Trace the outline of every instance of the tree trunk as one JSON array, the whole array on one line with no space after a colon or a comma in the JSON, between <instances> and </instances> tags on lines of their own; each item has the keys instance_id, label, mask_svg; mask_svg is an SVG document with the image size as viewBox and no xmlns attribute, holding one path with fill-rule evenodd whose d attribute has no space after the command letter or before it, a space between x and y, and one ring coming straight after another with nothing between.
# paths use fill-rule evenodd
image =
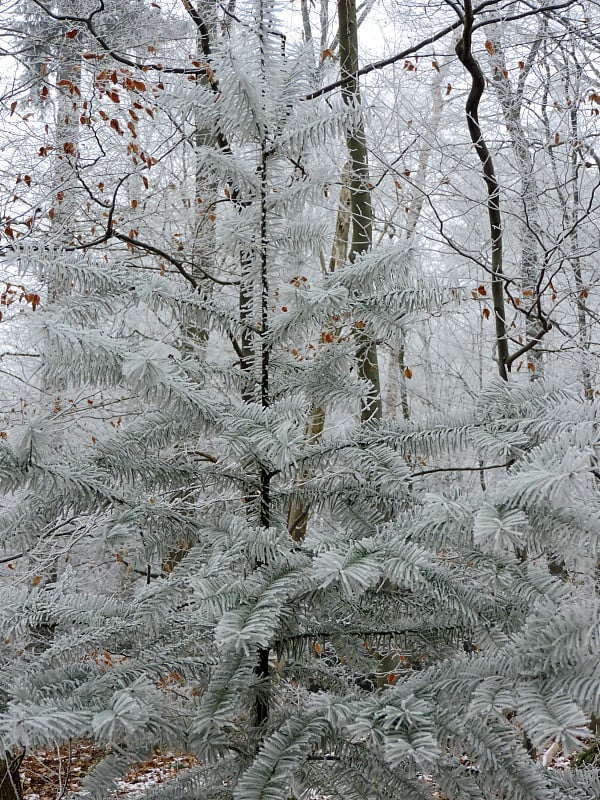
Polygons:
<instances>
[{"instance_id":1,"label":"tree trunk","mask_svg":"<svg viewBox=\"0 0 600 800\"><path fill-rule=\"evenodd\" d=\"M19 769L23 756L11 757L9 753L5 753L5 758L0 760L0 800L23 800L23 795L19 771Z\"/></svg>"},{"instance_id":2,"label":"tree trunk","mask_svg":"<svg viewBox=\"0 0 600 800\"><path fill-rule=\"evenodd\" d=\"M577 146L579 139L579 131L577 106L574 100L569 115L571 142L570 166L571 170L572 198L569 221L573 231L571 238L571 254L570 258L575 282L577 319L579 342L581 350L581 367L584 396L590 400L593 396L593 386L588 362L590 346L590 341L585 303L587 295L587 289L583 277L579 246L577 220L582 211L579 188L580 168ZM579 89L580 77L580 70L577 71L576 82Z\"/></svg>"},{"instance_id":3,"label":"tree trunk","mask_svg":"<svg viewBox=\"0 0 600 800\"><path fill-rule=\"evenodd\" d=\"M196 163L195 171L194 222L194 234L192 256L193 261L191 272L198 285L198 295L207 302L211 298L214 284L206 278L206 274L214 274L214 255L216 251L216 218L214 204L217 198L217 188L212 179L207 177L203 172L200 154L202 148L216 149L218 145L217 135L211 128L206 126L204 109L197 106L194 111L194 139ZM210 64L211 51L217 36L217 18L216 11L207 0L203 0L197 4L198 12L194 20L197 27L197 58L201 60L205 58ZM197 358L204 360L209 333L202 311L188 311L188 317L184 322L184 335L187 340L187 347L194 352ZM200 77L200 85L210 89L211 84L208 69ZM203 38L208 34L208 39Z\"/></svg>"},{"instance_id":4,"label":"tree trunk","mask_svg":"<svg viewBox=\"0 0 600 800\"><path fill-rule=\"evenodd\" d=\"M349 257L351 261L370 250L372 243L372 211L369 181L368 154L363 121L358 117L347 130L346 138L349 156L352 223L352 235ZM356 5L355 0L339 0L338 5L341 76L344 81L342 92L344 102L358 111L361 105L358 78L358 50ZM377 347L366 329L358 327L355 332L358 375L369 384L367 396L363 401L361 411L361 420L380 419L382 415L382 407Z\"/></svg>"},{"instance_id":5,"label":"tree trunk","mask_svg":"<svg viewBox=\"0 0 600 800\"><path fill-rule=\"evenodd\" d=\"M539 194L530 145L521 118L523 95L526 77L535 62L541 39L536 40L519 75L517 86L513 89L507 68L499 26L492 26L489 34L491 43L490 56L493 69L492 79L510 137L515 160L521 181L521 193L522 215L520 223L522 304L530 306L530 311L536 308L539 292L538 281L540 266L538 237L540 228L539 217ZM543 364L541 353L534 348L528 352L529 376L532 381L542 376ZM539 327L534 312L526 315L526 342L539 341L538 332Z\"/></svg>"},{"instance_id":6,"label":"tree trunk","mask_svg":"<svg viewBox=\"0 0 600 800\"><path fill-rule=\"evenodd\" d=\"M482 170L487 192L487 208L491 242L491 281L496 333L496 343L498 372L503 381L507 381L510 362L506 324L506 315L504 297L502 221L500 207L500 192L491 153L483 136L478 116L479 104L485 88L485 80L480 66L472 52L472 35L474 23L474 15L471 0L465 0L463 35L456 46L456 52L460 61L470 74L472 82L465 108L468 128L473 146L482 166Z\"/></svg>"}]
</instances>

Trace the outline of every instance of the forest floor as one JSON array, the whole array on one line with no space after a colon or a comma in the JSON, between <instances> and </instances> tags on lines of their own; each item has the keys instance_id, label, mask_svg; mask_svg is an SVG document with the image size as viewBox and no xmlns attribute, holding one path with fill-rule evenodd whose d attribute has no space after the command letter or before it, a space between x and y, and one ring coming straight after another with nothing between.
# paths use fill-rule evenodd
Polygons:
<instances>
[{"instance_id":1,"label":"forest floor","mask_svg":"<svg viewBox=\"0 0 600 800\"><path fill-rule=\"evenodd\" d=\"M106 754L91 741L84 740L58 749L37 751L27 755L21 764L22 786L25 800L69 800L78 796L82 778ZM197 760L189 754L157 753L149 759L132 767L120 783L114 796L115 800L135 800L143 797L148 789L173 777L180 771L198 764Z\"/></svg>"},{"instance_id":2,"label":"forest floor","mask_svg":"<svg viewBox=\"0 0 600 800\"><path fill-rule=\"evenodd\" d=\"M81 779L106 754L91 741L83 740L57 749L36 751L26 756L21 766L22 784L24 800L73 800L86 797L81 788ZM133 766L119 784L113 800L136 800L144 797L147 790L173 777L181 771L192 767L200 763L190 754L167 753L155 753L152 758ZM546 766L555 769L568 769L574 766L575 755L566 756L557 751ZM594 745L593 759L600 759L598 745ZM438 800L446 800L440 794ZM541 761L545 754L540 754Z\"/></svg>"}]
</instances>

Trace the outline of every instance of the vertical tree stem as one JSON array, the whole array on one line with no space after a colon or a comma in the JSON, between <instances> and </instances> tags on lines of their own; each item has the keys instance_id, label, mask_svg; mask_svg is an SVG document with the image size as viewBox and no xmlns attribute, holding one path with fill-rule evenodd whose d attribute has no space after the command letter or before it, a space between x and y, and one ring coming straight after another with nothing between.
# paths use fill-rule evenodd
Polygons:
<instances>
[{"instance_id":1,"label":"vertical tree stem","mask_svg":"<svg viewBox=\"0 0 600 800\"><path fill-rule=\"evenodd\" d=\"M470 137L477 155L481 163L487 191L487 207L491 239L492 300L494 309L498 371L501 378L507 382L510 361L509 356L504 295L503 264L503 243L499 185L496 176L492 157L482 133L478 117L479 104L485 87L485 80L480 66L472 52L472 34L474 17L471 0L465 0L463 34L456 46L456 52L459 59L471 76L472 82L466 105L467 121Z\"/></svg>"},{"instance_id":2,"label":"vertical tree stem","mask_svg":"<svg viewBox=\"0 0 600 800\"><path fill-rule=\"evenodd\" d=\"M270 356L269 329L269 285L268 262L267 197L267 175L269 151L268 137L266 129L262 132L259 170L260 178L260 230L259 253L260 303L260 395L262 408L266 410L270 406L269 383ZM255 725L262 726L269 717L269 701L267 687L269 672L269 648L259 647L258 660L255 671L261 683L255 703ZM260 524L264 527L270 527L270 486L271 474L266 465L260 464ZM260 2L259 38L261 53L261 73L263 99L266 93L265 24L263 14L263 6Z\"/></svg>"},{"instance_id":3,"label":"vertical tree stem","mask_svg":"<svg viewBox=\"0 0 600 800\"><path fill-rule=\"evenodd\" d=\"M350 169L350 189L352 224L352 235L349 256L350 261L372 248L372 211L369 181L368 154L363 120L358 116L348 128L346 135ZM358 45L356 9L355 0L338 0L339 41L341 76L345 81L341 91L345 104L356 109L360 110L360 92L358 78ZM361 409L361 420L380 419L382 415L382 407L377 348L365 328L355 330L358 376L369 384L369 388Z\"/></svg>"}]
</instances>

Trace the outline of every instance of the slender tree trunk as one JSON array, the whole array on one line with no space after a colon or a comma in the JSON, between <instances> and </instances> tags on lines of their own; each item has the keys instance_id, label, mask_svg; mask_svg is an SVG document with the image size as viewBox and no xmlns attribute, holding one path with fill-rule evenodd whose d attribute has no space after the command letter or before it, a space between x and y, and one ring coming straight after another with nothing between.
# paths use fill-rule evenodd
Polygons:
<instances>
[{"instance_id":1,"label":"slender tree trunk","mask_svg":"<svg viewBox=\"0 0 600 800\"><path fill-rule=\"evenodd\" d=\"M259 334L260 360L260 402L263 409L267 410L271 406L270 389L269 297L268 220L267 196L268 192L268 173L270 144L268 140L268 132L265 128L262 132L260 162L258 166L260 181L260 229L258 247L260 307L260 330ZM255 670L260 682L255 705L255 725L260 728L269 718L269 648L259 647L257 664ZM260 464L260 526L267 528L271 525L271 492L270 487L271 475L266 465ZM267 32L263 12L263 4L259 3L259 41L263 71L261 76L262 84L261 88L263 99L266 106L266 40Z\"/></svg>"},{"instance_id":2,"label":"slender tree trunk","mask_svg":"<svg viewBox=\"0 0 600 800\"><path fill-rule=\"evenodd\" d=\"M572 191L572 198L569 223L573 230L570 240L571 254L570 259L574 277L576 296L576 306L578 333L581 355L581 372L584 394L588 399L593 397L593 390L590 371L587 360L589 353L589 336L585 300L587 292L583 277L579 247L579 240L577 226L577 219L582 210L579 188L579 171L580 167L577 150L577 143L579 142L578 113L576 99L574 96L571 100L571 106L569 116L571 143L570 163ZM580 77L579 73L576 78L579 85Z\"/></svg>"},{"instance_id":3,"label":"slender tree trunk","mask_svg":"<svg viewBox=\"0 0 600 800\"><path fill-rule=\"evenodd\" d=\"M323 53L327 50L329 21L329 0L321 0L320 5L320 55L319 53L320 61L323 57Z\"/></svg>"},{"instance_id":4,"label":"slender tree trunk","mask_svg":"<svg viewBox=\"0 0 600 800\"><path fill-rule=\"evenodd\" d=\"M398 403L398 393L400 396L399 403L403 420L410 420L410 413L406 373L405 348L405 332L401 329L391 342L386 398L386 416L392 419L397 419Z\"/></svg>"},{"instance_id":5,"label":"slender tree trunk","mask_svg":"<svg viewBox=\"0 0 600 800\"><path fill-rule=\"evenodd\" d=\"M313 37L310 17L309 0L301 0L301 8L303 31L303 38L306 45L310 45L312 50L313 44Z\"/></svg>"},{"instance_id":6,"label":"slender tree trunk","mask_svg":"<svg viewBox=\"0 0 600 800\"><path fill-rule=\"evenodd\" d=\"M368 154L363 120L358 115L361 103L358 76L358 48L356 6L355 0L338 0L339 40L341 76L345 81L342 90L344 102L358 111L356 119L348 128L346 137L349 156L352 223L352 232L349 258L352 262L356 257L369 251L372 245L372 210L369 183ZM381 419L382 413L381 392L377 348L367 328L357 328L355 332L358 376L368 383L368 390L361 409L361 420Z\"/></svg>"},{"instance_id":7,"label":"slender tree trunk","mask_svg":"<svg viewBox=\"0 0 600 800\"><path fill-rule=\"evenodd\" d=\"M399 338L400 334L397 334L390 343L389 361L387 373L387 382L385 396L385 410L386 418L393 420L397 419L397 414L399 383L398 353L399 345Z\"/></svg>"},{"instance_id":8,"label":"slender tree trunk","mask_svg":"<svg viewBox=\"0 0 600 800\"><path fill-rule=\"evenodd\" d=\"M254 245L240 255L239 319L240 325L239 342L233 342L239 357L241 383L241 398L244 403L253 403L258 399L264 409L270 405L269 384L268 302L269 298L267 220L267 179L268 151L267 132L263 130L261 138L261 154L257 170L260 177L260 230ZM209 64L212 56L211 27L209 21L214 13L208 0L195 4L190 0L182 0L183 6L197 27L199 44L204 57ZM269 716L268 679L269 675L269 648L259 647L255 671L260 683L256 697L254 712L256 726L262 726ZM265 465L259 465L259 478L258 517L261 525L267 528L270 524L270 473ZM262 3L259 7L258 29L262 65L265 66L265 29ZM238 187L234 186L231 191L231 200L239 213L243 212L249 203L242 197ZM215 143L223 152L231 153L230 145L223 131L216 133ZM258 281L260 289L260 325L254 323L255 289ZM219 83L210 67L206 72L208 83L217 97L220 92ZM261 89L264 95L266 88L263 81ZM257 327L259 331L258 343L256 333ZM257 568L263 565L256 563Z\"/></svg>"},{"instance_id":9,"label":"slender tree trunk","mask_svg":"<svg viewBox=\"0 0 600 800\"><path fill-rule=\"evenodd\" d=\"M456 46L456 52L459 59L471 76L472 83L466 104L467 123L471 140L476 153L481 163L487 191L487 208L491 241L491 274L492 294L495 322L498 372L503 381L508 381L509 356L504 295L502 222L500 206L500 192L492 157L483 135L478 116L479 104L485 88L485 80L480 66L472 52L472 36L474 17L471 0L465 0L463 34Z\"/></svg>"},{"instance_id":10,"label":"slender tree trunk","mask_svg":"<svg viewBox=\"0 0 600 800\"><path fill-rule=\"evenodd\" d=\"M526 78L535 61L540 44L541 37L535 41L520 73L516 88L512 86L506 64L501 35L497 25L489 29L490 55L492 67L492 79L507 128L521 181L521 194L522 214L520 221L522 303L530 306L530 312L534 310L537 301L539 269L539 246L536 234L539 229L539 193L528 139L521 120L523 93ZM542 375L543 365L541 354L534 347L528 352L529 372L530 379L534 380ZM539 340L535 314L528 313L525 324L526 341Z\"/></svg>"},{"instance_id":11,"label":"slender tree trunk","mask_svg":"<svg viewBox=\"0 0 600 800\"><path fill-rule=\"evenodd\" d=\"M404 420L410 420L410 412L408 398L405 356L405 336L404 331L401 331L398 340L398 366L401 408L402 412L402 416Z\"/></svg>"},{"instance_id":12,"label":"slender tree trunk","mask_svg":"<svg viewBox=\"0 0 600 800\"><path fill-rule=\"evenodd\" d=\"M193 262L191 272L198 286L198 293L201 299L209 300L212 295L213 283L206 279L206 274L214 274L214 254L216 250L216 216L213 205L217 193L214 183L207 181L202 171L200 153L202 148L214 148L218 147L217 136L212 129L205 126L205 116L204 109L197 107L194 112L194 142L196 151L195 185L193 214L194 222L194 237L192 253ZM204 358L209 332L207 328L195 320L204 314L188 310L187 317L184 321L184 334L189 347L195 350L197 357ZM208 0L198 0L198 13L205 22L205 29L209 37L209 46L217 37L217 19L215 10ZM205 57L202 48L202 32L197 26L197 49L200 60ZM200 77L200 85L210 88L208 71Z\"/></svg>"}]
</instances>

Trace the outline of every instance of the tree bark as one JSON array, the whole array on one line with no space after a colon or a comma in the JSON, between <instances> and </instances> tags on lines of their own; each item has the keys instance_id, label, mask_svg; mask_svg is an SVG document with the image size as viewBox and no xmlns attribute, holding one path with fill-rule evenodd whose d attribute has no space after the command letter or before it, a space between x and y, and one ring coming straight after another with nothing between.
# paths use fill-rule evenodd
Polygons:
<instances>
[{"instance_id":1,"label":"tree bark","mask_svg":"<svg viewBox=\"0 0 600 800\"><path fill-rule=\"evenodd\" d=\"M271 346L269 340L269 269L268 248L269 244L267 223L268 219L267 195L268 191L268 174L270 147L267 131L265 127L262 131L260 162L258 168L260 179L260 230L258 248L260 311L259 351L260 355L260 397L261 407L265 410L271 406L270 385L270 364ZM260 682L255 705L255 725L260 728L269 718L269 648L258 647L258 661L255 670ZM260 464L260 475L259 517L261 526L267 528L271 525L271 474L265 465ZM265 66L266 40L267 32L261 4L259 15L259 41L261 52L261 65ZM261 92L266 105L266 76L263 71ZM256 567L263 566L257 562Z\"/></svg>"},{"instance_id":2,"label":"tree bark","mask_svg":"<svg viewBox=\"0 0 600 800\"><path fill-rule=\"evenodd\" d=\"M217 188L212 180L207 181L203 173L199 154L201 148L218 148L218 136L211 127L206 127L204 108L196 107L194 113L194 140L196 163L195 169L194 224L192 255L193 262L191 272L198 285L198 293L201 298L208 301L212 297L213 283L206 279L206 274L214 274L214 254L216 250L216 219L213 205L217 195ZM209 67L204 74L200 76L200 85L210 88L210 64L212 47L217 35L217 20L216 9L206 0L199 0L195 16L191 13L189 4L188 10L197 27L197 56L200 60L206 59ZM197 323L198 311L188 311L183 323L184 337L187 348L194 351L197 357L204 360L209 331L205 325Z\"/></svg>"},{"instance_id":3,"label":"tree bark","mask_svg":"<svg viewBox=\"0 0 600 800\"><path fill-rule=\"evenodd\" d=\"M579 341L581 350L581 367L584 396L589 399L593 399L593 386L588 362L590 345L585 300L587 289L584 282L579 247L579 239L577 225L577 218L582 212L579 187L580 175L580 166L577 149L579 138L578 110L576 100L572 98L569 119L571 142L570 165L571 172L572 196L569 222L573 229L571 240L571 250L570 259L574 277L576 293L576 306ZM581 69L577 64L576 89L580 88Z\"/></svg>"},{"instance_id":4,"label":"tree bark","mask_svg":"<svg viewBox=\"0 0 600 800\"><path fill-rule=\"evenodd\" d=\"M0 800L23 800L23 794L20 777L19 769L22 761L23 755L12 757L9 753L5 753L5 757L0 759Z\"/></svg>"},{"instance_id":5,"label":"tree bark","mask_svg":"<svg viewBox=\"0 0 600 800\"><path fill-rule=\"evenodd\" d=\"M372 245L372 211L369 178L368 154L363 120L357 115L356 120L348 127L346 137L349 156L352 233L349 257L350 261L369 251ZM361 102L358 75L358 45L356 7L355 0L338 0L339 42L341 77L345 82L342 88L342 94L345 104L359 111ZM361 418L362 422L383 417L377 347L366 329L357 327L355 333L358 376L368 383L368 391L361 408Z\"/></svg>"},{"instance_id":6,"label":"tree bark","mask_svg":"<svg viewBox=\"0 0 600 800\"><path fill-rule=\"evenodd\" d=\"M525 80L534 63L540 44L540 38L535 41L520 73L518 82L514 90L508 75L500 31L496 26L492 26L489 33L491 45L492 80L509 134L521 183L521 192L522 216L520 221L521 261L521 281L523 298L529 298L529 312L526 317L525 328L526 342L539 341L536 317L532 312L538 301L538 280L540 268L539 246L536 234L539 230L539 194L529 142L521 120L521 113ZM530 364L529 373L530 379L534 380L542 376L543 364L541 354L533 347L529 352L527 357Z\"/></svg>"},{"instance_id":7,"label":"tree bark","mask_svg":"<svg viewBox=\"0 0 600 800\"><path fill-rule=\"evenodd\" d=\"M497 363L499 374L503 381L508 381L509 354L506 323L506 314L504 297L502 220L500 206L500 192L492 157L483 135L478 116L479 104L485 88L485 80L480 66L472 52L472 36L474 17L471 0L465 0L463 34L456 46L456 52L460 61L470 74L472 83L465 107L469 134L476 153L481 163L487 191L487 208L491 240L491 278L496 337Z\"/></svg>"}]
</instances>

